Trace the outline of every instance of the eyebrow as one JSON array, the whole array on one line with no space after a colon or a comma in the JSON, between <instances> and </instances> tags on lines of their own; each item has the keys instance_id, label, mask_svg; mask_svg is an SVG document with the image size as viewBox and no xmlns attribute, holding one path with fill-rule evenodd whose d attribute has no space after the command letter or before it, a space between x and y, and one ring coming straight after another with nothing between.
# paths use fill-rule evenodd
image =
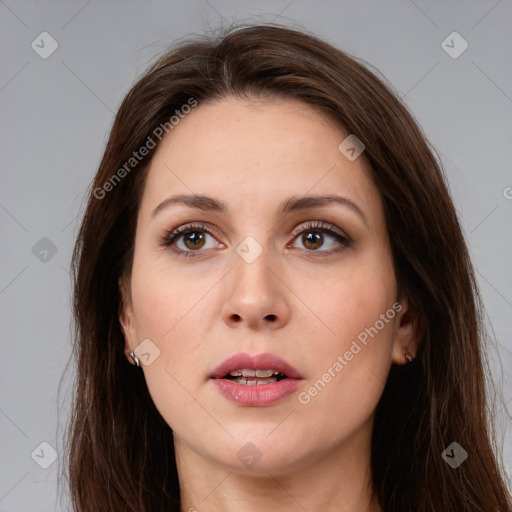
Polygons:
<instances>
[{"instance_id":1,"label":"eyebrow","mask_svg":"<svg viewBox=\"0 0 512 512\"><path fill-rule=\"evenodd\" d=\"M367 226L368 224L366 217L358 205L346 197L335 195L314 195L312 196L292 196L280 203L278 210L281 214L286 214L292 212L310 208L327 206L332 205L341 205L349 208L360 216ZM179 194L167 198L154 208L151 214L151 220L161 211L173 205L183 205L193 209L198 209L206 211L211 211L222 214L228 214L229 209L225 203L215 198L199 194Z\"/></svg>"}]
</instances>

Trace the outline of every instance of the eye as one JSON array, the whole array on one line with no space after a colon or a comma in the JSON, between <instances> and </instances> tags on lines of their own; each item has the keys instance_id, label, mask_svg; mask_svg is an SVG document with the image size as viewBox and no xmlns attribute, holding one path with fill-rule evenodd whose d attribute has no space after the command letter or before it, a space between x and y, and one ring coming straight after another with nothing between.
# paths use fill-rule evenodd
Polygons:
<instances>
[{"instance_id":1,"label":"eye","mask_svg":"<svg viewBox=\"0 0 512 512\"><path fill-rule=\"evenodd\" d=\"M293 232L294 235L302 235L294 240L301 242L308 252L319 252L328 254L338 252L350 247L353 241L347 236L346 236L332 224L322 221L313 221L302 225ZM325 245L326 238L332 240L328 245L327 250L318 250Z\"/></svg>"},{"instance_id":2,"label":"eye","mask_svg":"<svg viewBox=\"0 0 512 512\"><path fill-rule=\"evenodd\" d=\"M342 251L352 246L352 240L332 224L322 221L312 221L300 226L293 231L294 241L300 240L305 248L304 251L308 253L318 252L323 256ZM160 245L164 247L172 247L172 251L178 256L193 257L197 256L204 249L210 249L215 247L218 242L214 242L207 247L208 238L214 239L214 232L207 226L200 223L191 223L179 227L166 235L163 239ZM328 245L328 250L319 250L325 243L326 239L332 241ZM219 247L225 247L221 243ZM298 235L302 235L299 239Z\"/></svg>"},{"instance_id":3,"label":"eye","mask_svg":"<svg viewBox=\"0 0 512 512\"><path fill-rule=\"evenodd\" d=\"M215 244L206 247L207 237L213 238L213 233L206 225L200 224L186 224L167 234L160 245L166 247L175 246L179 248L171 250L179 256L182 255L187 257L191 256L193 257L204 248L209 249L215 247ZM182 243L181 247L178 243Z\"/></svg>"}]
</instances>

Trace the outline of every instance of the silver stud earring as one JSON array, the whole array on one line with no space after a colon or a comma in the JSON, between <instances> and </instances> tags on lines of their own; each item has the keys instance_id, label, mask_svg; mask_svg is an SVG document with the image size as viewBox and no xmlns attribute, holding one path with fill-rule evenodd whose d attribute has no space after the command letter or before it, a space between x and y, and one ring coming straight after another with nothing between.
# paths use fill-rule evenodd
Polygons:
<instances>
[{"instance_id":1,"label":"silver stud earring","mask_svg":"<svg viewBox=\"0 0 512 512\"><path fill-rule=\"evenodd\" d=\"M411 354L407 352L405 355L406 361L407 359L407 364L412 362L414 358L413 358Z\"/></svg>"},{"instance_id":2,"label":"silver stud earring","mask_svg":"<svg viewBox=\"0 0 512 512\"><path fill-rule=\"evenodd\" d=\"M138 365L140 368L140 365L139 360L137 356L135 356L134 352L132 352L128 354L135 363L137 367Z\"/></svg>"}]
</instances>

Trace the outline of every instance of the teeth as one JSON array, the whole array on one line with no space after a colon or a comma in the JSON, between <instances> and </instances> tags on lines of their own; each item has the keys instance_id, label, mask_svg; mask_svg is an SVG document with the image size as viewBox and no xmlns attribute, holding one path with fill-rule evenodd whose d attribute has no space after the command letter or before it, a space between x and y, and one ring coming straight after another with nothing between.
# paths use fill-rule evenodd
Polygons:
<instances>
[{"instance_id":1,"label":"teeth","mask_svg":"<svg viewBox=\"0 0 512 512\"><path fill-rule=\"evenodd\" d=\"M277 374L279 372L274 372L273 370L256 370L256 376L265 378L266 377L270 377L275 373Z\"/></svg>"},{"instance_id":2,"label":"teeth","mask_svg":"<svg viewBox=\"0 0 512 512\"><path fill-rule=\"evenodd\" d=\"M239 376L247 377L251 377L266 378L270 377L275 374L279 374L279 372L271 370L272 369L266 370L259 370L244 369L240 370L231 371L229 374L234 377L241 377Z\"/></svg>"},{"instance_id":3,"label":"teeth","mask_svg":"<svg viewBox=\"0 0 512 512\"><path fill-rule=\"evenodd\" d=\"M268 384L278 382L276 378L250 378L246 379L246 378L241 377L239 378L233 379L232 383L233 382L240 384L249 386L258 385Z\"/></svg>"}]
</instances>

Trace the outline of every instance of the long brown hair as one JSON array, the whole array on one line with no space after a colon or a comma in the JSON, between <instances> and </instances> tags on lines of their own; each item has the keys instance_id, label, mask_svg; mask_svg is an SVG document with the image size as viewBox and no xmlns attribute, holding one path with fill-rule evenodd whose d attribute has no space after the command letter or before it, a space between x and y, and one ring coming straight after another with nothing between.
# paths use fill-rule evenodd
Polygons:
<instances>
[{"instance_id":1,"label":"long brown hair","mask_svg":"<svg viewBox=\"0 0 512 512\"><path fill-rule=\"evenodd\" d=\"M382 195L399 292L405 293L418 318L419 353L413 363L405 366L393 365L376 413L372 443L372 473L374 489L385 512L510 512L512 503L495 439L494 417L489 413L485 369L487 336L483 319L483 308L467 247L446 183L444 172L424 134L389 84L356 59L304 31L269 24L261 26L236 26L210 37L202 37L175 45L152 65L127 94L118 110L100 166L88 193L88 202L72 257L74 296L74 355L77 365L72 414L67 441L68 475L74 509L81 512L119 511L180 511L180 498L172 431L156 409L141 371L128 363L124 354L124 339L118 319L120 303L119 278L130 275L133 257L136 220L147 171L154 149L131 169L125 165L150 136L158 148L157 128L163 126L171 133L170 116L193 98L199 104L228 96L296 98L318 109L363 142L375 184ZM454 441L468 452L468 458L457 468L450 467L440 454Z\"/></svg>"}]
</instances>

